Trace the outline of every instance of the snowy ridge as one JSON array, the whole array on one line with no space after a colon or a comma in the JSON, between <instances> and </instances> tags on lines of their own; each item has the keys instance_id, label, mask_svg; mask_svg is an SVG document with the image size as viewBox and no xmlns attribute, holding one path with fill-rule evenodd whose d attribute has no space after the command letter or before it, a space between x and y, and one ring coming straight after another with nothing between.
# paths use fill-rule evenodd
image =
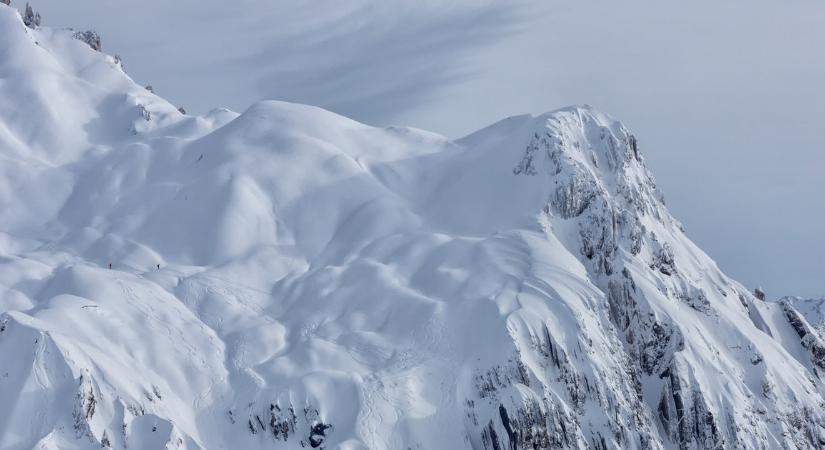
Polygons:
<instances>
[{"instance_id":1,"label":"snowy ridge","mask_svg":"<svg viewBox=\"0 0 825 450\"><path fill-rule=\"evenodd\" d=\"M779 303L787 303L795 310L805 318L805 320L821 334L825 333L825 298L813 299L809 299L793 296L787 296L779 299Z\"/></svg>"},{"instance_id":2,"label":"snowy ridge","mask_svg":"<svg viewBox=\"0 0 825 450\"><path fill-rule=\"evenodd\" d=\"M412 128L374 128L314 107L277 102L259 102L240 115L220 109L201 117L189 116L132 81L113 58L96 51L68 30L28 29L14 10L0 5L0 168L0 361L0 449L331 448L354 449L525 448L822 448L825 444L822 373L825 362L821 335L793 301L763 302L727 276L688 238L666 208L634 137L621 123L586 106L506 119L457 141Z\"/></svg>"}]
</instances>

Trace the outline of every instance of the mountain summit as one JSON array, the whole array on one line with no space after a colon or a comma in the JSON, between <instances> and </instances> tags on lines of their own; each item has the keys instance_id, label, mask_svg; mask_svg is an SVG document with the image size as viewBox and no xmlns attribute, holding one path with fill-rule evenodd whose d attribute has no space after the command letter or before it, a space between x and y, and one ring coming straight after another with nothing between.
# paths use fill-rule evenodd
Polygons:
<instances>
[{"instance_id":1,"label":"mountain summit","mask_svg":"<svg viewBox=\"0 0 825 450\"><path fill-rule=\"evenodd\" d=\"M16 10L0 4L0 359L0 449L228 449L232 448L449 449L705 449L822 448L825 444L823 336L790 301L764 302L724 274L688 237L668 211L645 162L636 137L617 121L587 106L509 118L455 141L412 128L374 128L314 107L280 102L259 102L240 115L220 108L202 116L190 116L128 78L117 59L97 51L83 32L26 27Z\"/></svg>"}]
</instances>

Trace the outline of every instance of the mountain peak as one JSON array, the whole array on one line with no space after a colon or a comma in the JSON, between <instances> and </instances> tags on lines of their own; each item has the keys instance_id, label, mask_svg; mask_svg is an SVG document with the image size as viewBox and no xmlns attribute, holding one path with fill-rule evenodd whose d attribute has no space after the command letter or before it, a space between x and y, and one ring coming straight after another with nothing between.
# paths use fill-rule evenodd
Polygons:
<instances>
[{"instance_id":1,"label":"mountain peak","mask_svg":"<svg viewBox=\"0 0 825 450\"><path fill-rule=\"evenodd\" d=\"M272 101L256 103L240 115L220 109L203 116L186 115L129 78L113 58L97 52L65 30L30 29L0 5L0 317L0 448L248 448L617 448L628 449L821 448L825 434L821 373L825 368L825 343L792 302L762 302L726 275L680 229L663 204L635 138L621 123L587 105L509 118L456 141L411 128L375 128L311 106Z\"/></svg>"}]
</instances>

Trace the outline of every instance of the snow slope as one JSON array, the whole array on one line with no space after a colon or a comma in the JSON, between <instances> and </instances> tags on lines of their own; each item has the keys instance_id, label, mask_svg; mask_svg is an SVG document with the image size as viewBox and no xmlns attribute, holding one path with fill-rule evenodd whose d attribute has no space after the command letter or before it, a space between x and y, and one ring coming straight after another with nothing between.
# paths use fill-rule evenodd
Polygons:
<instances>
[{"instance_id":1,"label":"snow slope","mask_svg":"<svg viewBox=\"0 0 825 450\"><path fill-rule=\"evenodd\" d=\"M506 119L457 141L410 128L374 128L311 106L262 101L240 115L221 109L200 117L182 115L175 107L131 81L112 57L93 51L69 30L26 29L15 10L0 5L0 359L0 449L314 448L369 449L538 448L822 448L825 444L822 371L825 367L825 344L791 302L763 303L726 275L688 239L666 208L632 134L621 123L586 106Z\"/></svg>"}]
</instances>

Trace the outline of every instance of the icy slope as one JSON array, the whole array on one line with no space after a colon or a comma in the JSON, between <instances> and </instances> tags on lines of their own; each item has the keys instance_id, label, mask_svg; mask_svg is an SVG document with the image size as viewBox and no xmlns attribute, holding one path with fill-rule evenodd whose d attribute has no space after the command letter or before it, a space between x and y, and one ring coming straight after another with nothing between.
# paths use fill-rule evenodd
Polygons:
<instances>
[{"instance_id":1,"label":"icy slope","mask_svg":"<svg viewBox=\"0 0 825 450\"><path fill-rule=\"evenodd\" d=\"M0 7L0 374L0 448L320 448L370 449L549 448L821 448L825 443L821 373L825 366L825 346L792 304L762 303L725 275L686 236L666 208L631 133L618 122L586 106L507 119L455 142L420 130L370 127L313 107L263 101L239 115L219 109L205 117L191 117L132 82L111 57L96 52L64 30L26 29L13 9Z\"/></svg>"}]
</instances>

